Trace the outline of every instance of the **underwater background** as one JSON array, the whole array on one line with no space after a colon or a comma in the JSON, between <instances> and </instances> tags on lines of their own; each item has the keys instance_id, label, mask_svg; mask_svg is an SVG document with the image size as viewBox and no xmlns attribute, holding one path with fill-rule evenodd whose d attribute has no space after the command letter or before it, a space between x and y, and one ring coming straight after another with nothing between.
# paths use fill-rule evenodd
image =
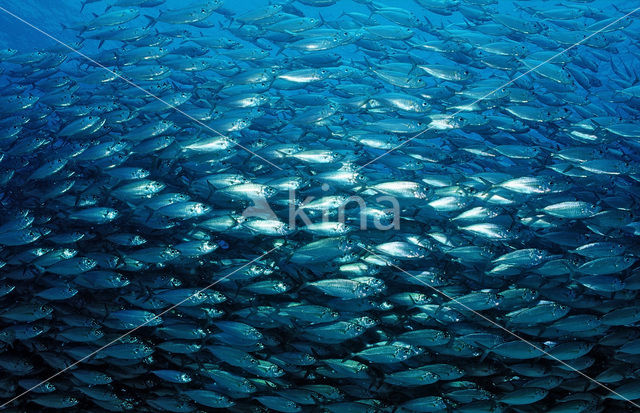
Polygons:
<instances>
[{"instance_id":1,"label":"underwater background","mask_svg":"<svg viewBox=\"0 0 640 413\"><path fill-rule=\"evenodd\" d=\"M84 0L1 0L0 11L0 410L10 411L281 412L583 412L635 411L640 408L640 266L640 81L640 1L367 0Z\"/></svg>"}]
</instances>

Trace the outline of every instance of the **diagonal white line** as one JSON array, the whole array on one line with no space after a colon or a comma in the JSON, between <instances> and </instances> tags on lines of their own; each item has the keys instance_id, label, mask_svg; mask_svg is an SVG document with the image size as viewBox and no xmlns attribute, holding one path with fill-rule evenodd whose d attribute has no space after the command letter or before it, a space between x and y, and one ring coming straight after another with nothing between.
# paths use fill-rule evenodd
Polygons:
<instances>
[{"instance_id":1,"label":"diagonal white line","mask_svg":"<svg viewBox=\"0 0 640 413\"><path fill-rule=\"evenodd\" d=\"M639 7L617 19L586 37L554 55L548 59L542 62L488 93L469 104L463 106L463 108L444 118L446 120L451 119L460 113L464 111L464 107L469 107L484 100L496 92L509 85L556 58L564 54L568 51L576 47L620 21L638 11L640 7ZM391 149L356 169L358 171L375 162L381 158L398 149L405 145L414 139L435 128L432 126L415 135Z\"/></svg>"},{"instance_id":2,"label":"diagonal white line","mask_svg":"<svg viewBox=\"0 0 640 413\"><path fill-rule=\"evenodd\" d=\"M225 135L200 121L177 107L171 104L128 79L110 69L78 50L60 40L13 13L1 6L0 5L0 10L11 16L58 43L115 76L121 79L127 83L143 92L147 95L163 103L174 110L208 130L222 137L227 139L233 144L241 148L279 170L283 170L283 169L270 161L254 152L248 148L230 139Z\"/></svg>"},{"instance_id":3,"label":"diagonal white line","mask_svg":"<svg viewBox=\"0 0 640 413\"><path fill-rule=\"evenodd\" d=\"M482 314L469 307L455 298L436 288L425 282L419 278L414 276L408 272L391 262L386 258L365 247L361 246L359 247L377 257L383 260L398 270L411 277L428 287L437 293L454 302L493 325L544 354L587 379L640 409L640 405L627 398L600 382L594 379L562 360L554 356L533 343L527 340L516 333L506 328Z\"/></svg>"},{"instance_id":4,"label":"diagonal white line","mask_svg":"<svg viewBox=\"0 0 640 413\"><path fill-rule=\"evenodd\" d=\"M188 297L173 305L141 324L125 333L119 337L113 340L87 355L74 362L65 368L61 370L9 400L0 405L0 409L1 409L32 391L38 387L46 383L56 377L60 375L115 343L128 336L142 327L155 320L189 300L193 297L211 288L220 282L226 279L247 266L261 259L282 246L282 245L273 248L255 258L228 274L205 287L197 291Z\"/></svg>"}]
</instances>

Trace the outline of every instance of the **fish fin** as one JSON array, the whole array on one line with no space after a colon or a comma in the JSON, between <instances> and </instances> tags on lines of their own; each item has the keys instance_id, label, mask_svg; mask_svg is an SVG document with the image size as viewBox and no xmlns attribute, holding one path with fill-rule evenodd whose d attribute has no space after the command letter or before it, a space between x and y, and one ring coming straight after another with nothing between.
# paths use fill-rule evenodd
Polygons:
<instances>
[{"instance_id":1,"label":"fish fin","mask_svg":"<svg viewBox=\"0 0 640 413\"><path fill-rule=\"evenodd\" d=\"M135 292L134 293L134 297L135 295L136 299L140 299L144 297L144 295L142 295L142 291L147 290L147 287L143 284L142 280L137 280L136 284L137 284L141 291Z\"/></svg>"},{"instance_id":2,"label":"fish fin","mask_svg":"<svg viewBox=\"0 0 640 413\"><path fill-rule=\"evenodd\" d=\"M241 287L239 283L234 283L236 288L235 293L233 297L234 302L236 301L241 291Z\"/></svg>"},{"instance_id":3,"label":"fish fin","mask_svg":"<svg viewBox=\"0 0 640 413\"><path fill-rule=\"evenodd\" d=\"M153 17L148 15L145 15L143 16L149 20L149 22L145 28L145 29L149 27L154 26L157 22L156 18ZM157 29L156 30L157 32Z\"/></svg>"},{"instance_id":4,"label":"fish fin","mask_svg":"<svg viewBox=\"0 0 640 413\"><path fill-rule=\"evenodd\" d=\"M209 191L209 195L208 193L206 200L209 201L216 191L216 188L212 185L210 181L206 180Z\"/></svg>"},{"instance_id":5,"label":"fish fin","mask_svg":"<svg viewBox=\"0 0 640 413\"><path fill-rule=\"evenodd\" d=\"M374 67L368 59L366 55L363 55L363 58L365 62L370 69L374 69L372 68Z\"/></svg>"},{"instance_id":6,"label":"fish fin","mask_svg":"<svg viewBox=\"0 0 640 413\"><path fill-rule=\"evenodd\" d=\"M323 17L319 12L318 14L318 18L320 19L321 23L320 27L325 26L326 23ZM343 15L345 14L343 11Z\"/></svg>"},{"instance_id":7,"label":"fish fin","mask_svg":"<svg viewBox=\"0 0 640 413\"><path fill-rule=\"evenodd\" d=\"M98 49L101 48L105 41L104 39L101 39L98 46Z\"/></svg>"},{"instance_id":8,"label":"fish fin","mask_svg":"<svg viewBox=\"0 0 640 413\"><path fill-rule=\"evenodd\" d=\"M152 209L152 208L146 205L144 207L149 213L148 217L146 218L145 223L149 222L149 221L156 211Z\"/></svg>"},{"instance_id":9,"label":"fish fin","mask_svg":"<svg viewBox=\"0 0 640 413\"><path fill-rule=\"evenodd\" d=\"M110 314L109 308L106 302L104 303L105 313L105 314L103 318L101 320L101 324L109 318Z\"/></svg>"},{"instance_id":10,"label":"fish fin","mask_svg":"<svg viewBox=\"0 0 640 413\"><path fill-rule=\"evenodd\" d=\"M434 26L432 22L425 16L423 16L428 25L433 28ZM442 25L441 30L444 30L444 26L442 22Z\"/></svg>"}]
</instances>

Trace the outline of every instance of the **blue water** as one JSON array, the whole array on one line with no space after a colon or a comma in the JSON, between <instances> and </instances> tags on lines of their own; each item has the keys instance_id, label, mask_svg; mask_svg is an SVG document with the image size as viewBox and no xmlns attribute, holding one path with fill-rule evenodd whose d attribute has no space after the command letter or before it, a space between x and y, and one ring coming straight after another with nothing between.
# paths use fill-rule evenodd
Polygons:
<instances>
[{"instance_id":1,"label":"blue water","mask_svg":"<svg viewBox=\"0 0 640 413\"><path fill-rule=\"evenodd\" d=\"M19 411L131 411L530 412L607 412L640 409L639 267L640 195L640 35L637 12L601 34L592 25L624 16L640 1L424 1L386 1L386 6L417 16L410 38L375 37L368 26L407 29L378 15L383 3L343 0L324 8L287 0L272 22L303 16L322 20L310 33L327 40L356 36L322 53L295 49L308 33L274 33L264 21L242 22L247 14L274 2L230 0L205 20L212 28L154 21L165 12L195 4L174 0L141 9L138 18L114 26L152 28L145 39L166 36L163 46L142 49L162 56L135 60L141 43L88 39L96 32L81 28L103 15L111 0L82 4L76 0L6 0L0 6L0 69L0 100L0 401ZM289 222L290 183L298 185L295 197L356 197L379 213L381 194L397 201L398 226L391 230L361 226L372 221L350 208L344 226L329 229L306 222ZM232 39L238 48L195 47L201 37ZM151 80L136 72L157 63L167 70ZM430 108L404 110L392 101L400 96ZM552 10L582 10L578 18L543 17ZM447 54L420 48L439 40L456 50ZM51 60L21 63L20 58L44 49ZM485 50L493 48L525 46L523 54ZM252 49L265 52L256 60L233 54ZM534 34L512 28L520 22L536 23ZM263 201L270 216L246 210ZM115 77L103 82L86 80L90 73ZM181 66L187 62L208 63L203 71ZM310 218L317 224L327 208L318 208ZM446 13L433 12L442 3L452 4ZM286 81L291 74L319 79ZM177 107L167 108L154 100L159 96ZM262 103L238 104L237 96ZM504 23L499 17L516 16L518 21ZM338 170L357 177L334 178ZM262 223L284 222L277 230ZM419 78L421 86L405 87Z\"/></svg>"}]
</instances>

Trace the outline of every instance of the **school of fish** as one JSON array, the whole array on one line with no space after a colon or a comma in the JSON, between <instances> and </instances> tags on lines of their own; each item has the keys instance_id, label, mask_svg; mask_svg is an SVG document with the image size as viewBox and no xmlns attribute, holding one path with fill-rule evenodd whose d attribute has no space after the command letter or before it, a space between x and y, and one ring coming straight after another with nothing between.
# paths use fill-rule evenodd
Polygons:
<instances>
[{"instance_id":1,"label":"school of fish","mask_svg":"<svg viewBox=\"0 0 640 413\"><path fill-rule=\"evenodd\" d=\"M553 2L515 1L507 13L499 0L311 0L277 1L239 13L233 1L203 0L183 4L160 0L84 0L54 36L71 36L75 42L34 50L0 49L0 401L4 411L189 412L224 410L234 412L585 412L634 411L640 402L640 266L640 30L630 1L603 8L588 0Z\"/></svg>"}]
</instances>

